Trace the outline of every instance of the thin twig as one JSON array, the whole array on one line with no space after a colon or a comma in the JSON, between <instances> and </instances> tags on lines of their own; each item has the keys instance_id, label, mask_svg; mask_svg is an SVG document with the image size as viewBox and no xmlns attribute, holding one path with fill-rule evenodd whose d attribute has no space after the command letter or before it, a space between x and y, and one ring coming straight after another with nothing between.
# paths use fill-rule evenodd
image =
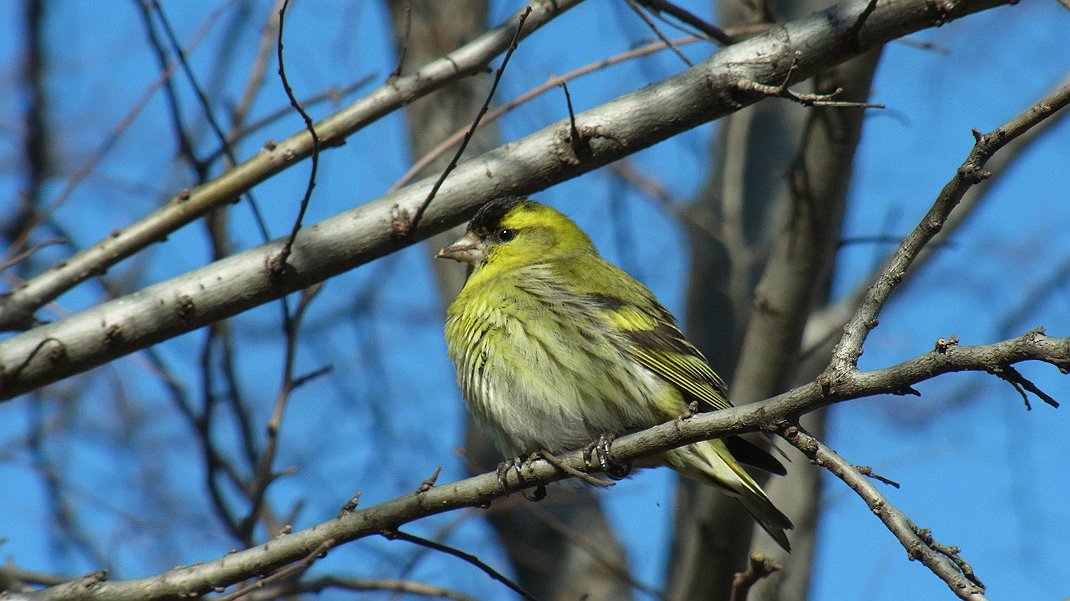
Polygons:
<instances>
[{"instance_id":1,"label":"thin twig","mask_svg":"<svg viewBox=\"0 0 1070 601\"><path fill-rule=\"evenodd\" d=\"M397 64L395 68L387 78L399 77L402 73L403 67L407 53L409 40L411 35L412 17L412 7L411 0L407 0L405 7L405 27L402 39L402 43L400 44L397 52L398 56Z\"/></svg>"},{"instance_id":2,"label":"thin twig","mask_svg":"<svg viewBox=\"0 0 1070 601\"><path fill-rule=\"evenodd\" d=\"M697 29L710 38L726 46L736 43L736 39L729 33L707 22L686 9L666 0L634 0L640 4L648 8L657 14L663 12L672 16L684 23Z\"/></svg>"},{"instance_id":3,"label":"thin twig","mask_svg":"<svg viewBox=\"0 0 1070 601\"><path fill-rule=\"evenodd\" d=\"M279 11L277 48L278 72L283 88L293 108L300 114L311 137L311 165L310 172L304 195L301 201L298 213L286 242L280 252L272 259L270 266L275 276L280 276L292 251L293 244L297 234L300 229L314 189L316 185L316 177L319 163L320 145L320 140L314 126L314 122L301 105L294 94L287 77L284 61L284 47L283 43L284 35L285 16L290 0L284 0L282 6Z\"/></svg>"},{"instance_id":4,"label":"thin twig","mask_svg":"<svg viewBox=\"0 0 1070 601\"><path fill-rule=\"evenodd\" d=\"M577 158L582 159L588 155L590 148L588 139L579 132L576 124L575 115L567 83L563 81L560 85L565 97L569 121L570 132L569 141L573 151Z\"/></svg>"},{"instance_id":5,"label":"thin twig","mask_svg":"<svg viewBox=\"0 0 1070 601\"><path fill-rule=\"evenodd\" d=\"M331 576L323 577L295 583L291 589L283 592L288 593L318 593L330 588L336 588L349 591L386 591L424 597L442 598L452 601L479 601L475 598L461 592L430 584L411 580L393 579L362 579L342 578Z\"/></svg>"},{"instance_id":6,"label":"thin twig","mask_svg":"<svg viewBox=\"0 0 1070 601\"><path fill-rule=\"evenodd\" d=\"M400 540L445 553L457 557L478 568L492 578L504 584L523 598L529 601L539 601L535 597L526 591L518 584L475 556L450 546L398 530L385 530L380 534L390 540Z\"/></svg>"},{"instance_id":7,"label":"thin twig","mask_svg":"<svg viewBox=\"0 0 1070 601\"><path fill-rule=\"evenodd\" d=\"M570 466L554 455L546 451L538 451L536 454L558 469L589 484L599 487L609 487L614 486L614 483L601 480L587 473Z\"/></svg>"},{"instance_id":8,"label":"thin twig","mask_svg":"<svg viewBox=\"0 0 1070 601\"><path fill-rule=\"evenodd\" d=\"M1070 104L1070 85L1065 85L1044 98L1010 121L987 134L974 131L975 143L969 155L940 193L929 210L910 234L903 240L875 283L868 289L855 314L845 327L843 334L833 351L830 366L821 377L824 386L831 386L837 373L856 368L862 347L869 333L877 324L877 316L917 256L927 244L941 229L951 213L968 190L992 175L984 169L988 160L1004 146Z\"/></svg>"},{"instance_id":9,"label":"thin twig","mask_svg":"<svg viewBox=\"0 0 1070 601\"><path fill-rule=\"evenodd\" d=\"M65 238L53 238L37 243L30 247L0 263L0 272L5 271L15 265L27 259L38 251L49 246L61 244L65 244L69 241Z\"/></svg>"},{"instance_id":10,"label":"thin twig","mask_svg":"<svg viewBox=\"0 0 1070 601\"><path fill-rule=\"evenodd\" d=\"M304 99L299 99L299 103L307 110L312 107L327 102L338 103L342 98L355 92L362 87L376 80L376 74L372 73L362 77L356 81L341 88L329 88L321 92L311 95ZM243 127L228 137L228 143L235 144L253 133L268 126L291 113L292 107L288 102L287 105L277 109ZM223 153L221 148L215 150L208 158L214 160ZM269 140L264 143L264 147L272 147L278 144L273 140Z\"/></svg>"},{"instance_id":11,"label":"thin twig","mask_svg":"<svg viewBox=\"0 0 1070 601\"><path fill-rule=\"evenodd\" d=\"M1027 411L1032 409L1027 393L1032 393L1053 408L1058 408L1060 405L1055 399L1042 390L1013 367L1009 365L1002 365L990 370L990 373L1011 384L1022 397Z\"/></svg>"},{"instance_id":12,"label":"thin twig","mask_svg":"<svg viewBox=\"0 0 1070 601\"><path fill-rule=\"evenodd\" d=\"M897 482L881 475L872 470L870 466L856 465L852 466L861 474L868 477L898 489L902 486Z\"/></svg>"},{"instance_id":13,"label":"thin twig","mask_svg":"<svg viewBox=\"0 0 1070 601\"><path fill-rule=\"evenodd\" d=\"M671 49L688 67L692 67L693 63L663 34L657 26L636 3L636 0L626 0L627 5L632 9L655 35L660 41Z\"/></svg>"},{"instance_id":14,"label":"thin twig","mask_svg":"<svg viewBox=\"0 0 1070 601\"><path fill-rule=\"evenodd\" d=\"M784 78L779 85L771 85L743 79L735 84L740 91L757 93L772 97L784 98L808 107L864 108L884 109L887 105L876 103L832 100L843 91L840 87L828 94L808 94L795 92L790 89L791 78L797 68L801 53L797 51L792 55L792 61Z\"/></svg>"},{"instance_id":15,"label":"thin twig","mask_svg":"<svg viewBox=\"0 0 1070 601\"><path fill-rule=\"evenodd\" d=\"M271 415L266 425L267 439L264 450L257 462L253 478L245 489L251 491L248 495L252 505L247 515L241 524L240 534L243 542L250 543L257 522L261 516L261 509L266 502L266 494L268 486L277 479L279 474L273 473L274 461L278 450L279 436L286 407L295 388L299 385L293 375L296 359L299 331L308 308L323 286L317 285L302 291L299 303L292 317L285 324L286 335L285 352L282 383L277 394ZM325 367L312 373L311 378L326 372Z\"/></svg>"},{"instance_id":16,"label":"thin twig","mask_svg":"<svg viewBox=\"0 0 1070 601\"><path fill-rule=\"evenodd\" d=\"M984 601L985 587L969 565L958 556L958 549L935 544L931 536L918 536L922 531L900 510L891 504L854 466L796 424L782 426L778 432L785 440L800 450L816 464L827 469L857 493L906 549L909 556L920 561L945 583L961 599L972 601Z\"/></svg>"},{"instance_id":17,"label":"thin twig","mask_svg":"<svg viewBox=\"0 0 1070 601\"><path fill-rule=\"evenodd\" d=\"M256 590L261 589L270 584L300 575L306 571L318 560L326 556L328 551L336 544L333 539L326 540L299 562L282 569L265 578L256 581L238 589L231 593L217 599L217 601L233 601Z\"/></svg>"},{"instance_id":18,"label":"thin twig","mask_svg":"<svg viewBox=\"0 0 1070 601\"><path fill-rule=\"evenodd\" d=\"M454 156L438 178L425 199L405 225L401 233L403 237L415 230L421 218L449 174L457 165L459 160L479 125L480 121L487 112L503 74L510 59L517 48L523 31L524 24L532 9L530 5L519 15L516 30L509 47L504 56L501 64L495 72L494 80L486 97Z\"/></svg>"}]
</instances>

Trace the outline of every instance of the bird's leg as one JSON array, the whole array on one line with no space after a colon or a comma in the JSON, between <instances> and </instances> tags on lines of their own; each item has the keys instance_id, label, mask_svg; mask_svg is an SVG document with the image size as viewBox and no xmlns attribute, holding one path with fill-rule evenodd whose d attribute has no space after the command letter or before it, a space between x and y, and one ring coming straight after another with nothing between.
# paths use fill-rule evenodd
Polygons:
<instances>
[{"instance_id":1,"label":"bird's leg","mask_svg":"<svg viewBox=\"0 0 1070 601\"><path fill-rule=\"evenodd\" d=\"M611 446L616 437L614 433L602 433L598 439L583 449L583 457L586 465L591 466L595 455L604 474L612 480L620 480L628 476L632 469L630 464L618 462L611 457Z\"/></svg>"}]
</instances>

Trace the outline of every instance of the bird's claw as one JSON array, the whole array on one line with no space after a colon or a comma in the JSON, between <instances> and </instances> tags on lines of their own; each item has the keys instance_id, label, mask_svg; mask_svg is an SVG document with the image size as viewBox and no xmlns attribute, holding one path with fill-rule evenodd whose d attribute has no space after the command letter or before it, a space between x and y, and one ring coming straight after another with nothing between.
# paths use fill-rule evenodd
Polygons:
<instances>
[{"instance_id":1,"label":"bird's claw","mask_svg":"<svg viewBox=\"0 0 1070 601\"><path fill-rule=\"evenodd\" d=\"M620 480L628 476L632 469L629 463L616 461L611 454L611 446L617 435L610 433L604 433L595 441L586 447L583 451L583 458L586 466L590 467L594 464L595 456L597 456L597 462L603 473L612 480Z\"/></svg>"},{"instance_id":2,"label":"bird's claw","mask_svg":"<svg viewBox=\"0 0 1070 601\"><path fill-rule=\"evenodd\" d=\"M530 466L533 462L543 458L541 452L534 452L526 458L515 457L505 460L498 464L496 472L499 485L504 492L508 495L508 474L510 470L515 470L517 479L522 484L524 480L523 469ZM539 500L546 496L544 487L539 486L535 491L533 495L539 498L532 500ZM540 496L539 488L543 488ZM524 494L525 498L531 498Z\"/></svg>"},{"instance_id":3,"label":"bird's claw","mask_svg":"<svg viewBox=\"0 0 1070 601\"><path fill-rule=\"evenodd\" d=\"M496 472L499 485L503 492L508 496L508 474L511 469L516 470L518 480L522 479L521 472L522 460L518 456L505 460L498 464Z\"/></svg>"}]
</instances>

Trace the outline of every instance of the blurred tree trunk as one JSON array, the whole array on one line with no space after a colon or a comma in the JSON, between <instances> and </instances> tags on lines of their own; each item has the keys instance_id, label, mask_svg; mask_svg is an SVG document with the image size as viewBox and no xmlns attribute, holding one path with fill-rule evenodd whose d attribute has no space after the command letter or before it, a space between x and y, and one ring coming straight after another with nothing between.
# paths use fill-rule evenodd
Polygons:
<instances>
[{"instance_id":1,"label":"blurred tree trunk","mask_svg":"<svg viewBox=\"0 0 1070 601\"><path fill-rule=\"evenodd\" d=\"M511 560L519 583L541 600L622 600L632 598L624 553L607 520L598 499L590 489L550 490L550 497L536 509L518 503L488 512L488 517ZM403 72L446 54L486 31L487 0L389 0L393 30ZM405 110L413 159L424 155L453 132L470 125L490 89L490 76L464 79L410 105ZM490 470L504 458L469 420L466 446L470 470L481 473ZM445 308L464 284L464 272L457 264L435 261L434 267ZM498 145L498 129L492 125L481 129L473 138L465 154L471 157ZM433 253L464 233L462 227L431 237L426 244ZM421 175L442 172L455 151L451 150L430 165Z\"/></svg>"},{"instance_id":2,"label":"blurred tree trunk","mask_svg":"<svg viewBox=\"0 0 1070 601\"><path fill-rule=\"evenodd\" d=\"M737 405L767 398L814 374L800 373L799 354L803 328L810 313L827 300L855 149L860 136L863 117L861 108L808 108L786 101L766 101L721 120L711 156L711 175L691 209L711 214L721 229L716 237L695 228L690 233L692 264L687 310L688 335L705 353L716 370L730 377L732 399ZM796 461L788 466L788 477L770 479L764 486L775 504L794 520L796 527L789 535L793 553L786 554L762 532L753 536L754 523L733 500L707 488L683 481L678 492L675 531L668 572L669 600L728 599L733 573L744 568L751 549L784 562L784 570L753 588L749 599L803 600L807 598L820 505L819 471L807 463ZM879 54L875 51L815 79L815 92L827 93L841 87L845 90L835 99L865 101ZM721 3L719 15L722 26L739 25L757 18L796 18L826 5L808 0L764 6L761 15L745 14L741 3ZM824 427L824 411L807 416L807 427L820 437Z\"/></svg>"}]
</instances>

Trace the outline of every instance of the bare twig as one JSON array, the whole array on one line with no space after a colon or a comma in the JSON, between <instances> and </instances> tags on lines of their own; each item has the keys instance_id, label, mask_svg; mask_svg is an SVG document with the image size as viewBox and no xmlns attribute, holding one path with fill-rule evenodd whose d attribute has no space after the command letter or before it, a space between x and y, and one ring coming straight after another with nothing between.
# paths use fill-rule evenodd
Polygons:
<instances>
[{"instance_id":1,"label":"bare twig","mask_svg":"<svg viewBox=\"0 0 1070 601\"><path fill-rule=\"evenodd\" d=\"M231 113L231 123L225 143L220 146L225 150L228 145L232 146L237 142L250 110L257 95L262 86L272 50L277 46L277 32L280 25L280 15L282 6L287 0L275 0L268 14L267 20L262 29L256 54L241 94Z\"/></svg>"},{"instance_id":2,"label":"bare twig","mask_svg":"<svg viewBox=\"0 0 1070 601\"><path fill-rule=\"evenodd\" d=\"M874 103L832 100L834 97L842 93L842 89L837 89L830 93L824 94L808 94L793 92L789 87L791 79L798 66L800 52L795 52L787 73L780 85L770 85L748 80L740 80L735 84L738 89L745 92L754 92L768 96L784 98L808 107L875 108L883 109L887 107L883 104Z\"/></svg>"},{"instance_id":3,"label":"bare twig","mask_svg":"<svg viewBox=\"0 0 1070 601\"><path fill-rule=\"evenodd\" d=\"M400 540L438 551L457 557L481 570L493 579L502 583L528 601L538 601L535 597L526 591L519 585L484 562L474 555L459 550L453 547L400 531L387 529L381 532L382 536L391 540Z\"/></svg>"},{"instance_id":4,"label":"bare twig","mask_svg":"<svg viewBox=\"0 0 1070 601\"><path fill-rule=\"evenodd\" d=\"M452 601L478 601L477 599L461 592L417 581L393 579L355 579L327 576L293 584L291 588L294 593L318 593L330 588L334 588L351 591L385 591L403 594L446 599Z\"/></svg>"},{"instance_id":5,"label":"bare twig","mask_svg":"<svg viewBox=\"0 0 1070 601\"><path fill-rule=\"evenodd\" d=\"M688 10L672 2L665 0L634 0L659 15L663 12L700 31L711 39L727 46L736 43L733 35L707 22Z\"/></svg>"},{"instance_id":6,"label":"bare twig","mask_svg":"<svg viewBox=\"0 0 1070 601\"><path fill-rule=\"evenodd\" d=\"M958 549L936 544L929 533L921 530L901 511L895 507L851 464L797 425L785 425L779 429L779 434L818 465L829 470L857 493L903 545L911 559L919 560L950 587L959 598L971 601L983 601L985 586L976 576L970 566L958 556Z\"/></svg>"},{"instance_id":7,"label":"bare twig","mask_svg":"<svg viewBox=\"0 0 1070 601\"><path fill-rule=\"evenodd\" d=\"M273 471L275 458L278 452L279 436L286 407L294 390L299 384L295 378L294 373L298 343L298 333L308 308L323 286L315 286L302 292L299 303L291 319L285 322L286 343L282 382L276 397L272 412L266 427L267 439L263 452L258 459L252 480L244 489L249 491L248 496L252 505L247 515L241 524L239 533L242 541L249 545L257 522L261 516L261 509L266 501L266 492L271 483L275 481L279 475ZM313 376L326 372L322 369L314 372Z\"/></svg>"},{"instance_id":8,"label":"bare twig","mask_svg":"<svg viewBox=\"0 0 1070 601\"><path fill-rule=\"evenodd\" d=\"M868 466L858 465L854 465L853 468L861 474L897 489L901 488L901 485L897 482L881 475L872 470L872 468Z\"/></svg>"},{"instance_id":9,"label":"bare twig","mask_svg":"<svg viewBox=\"0 0 1070 601\"><path fill-rule=\"evenodd\" d=\"M355 92L376 79L376 75L372 73L364 76L355 81L340 88L333 87L299 100L299 104L307 109L326 102L337 104L345 97ZM292 106L288 103L283 107L279 108L229 134L228 141L232 145L258 131L291 114L293 110ZM210 160L214 160L223 153L221 147L208 156ZM275 146L276 142L269 140L264 143L265 148Z\"/></svg>"},{"instance_id":10,"label":"bare twig","mask_svg":"<svg viewBox=\"0 0 1070 601\"><path fill-rule=\"evenodd\" d=\"M220 597L217 601L233 601L254 591L280 581L297 577L308 570L316 561L326 556L328 551L335 545L334 539L328 539L319 545L299 562L279 570L267 577L253 582L227 595Z\"/></svg>"},{"instance_id":11,"label":"bare twig","mask_svg":"<svg viewBox=\"0 0 1070 601\"><path fill-rule=\"evenodd\" d=\"M404 32L401 38L402 42L398 46L397 52L398 58L396 67L391 73L389 77L393 78L401 75L407 52L412 26L412 9L411 0L407 0L405 7L405 23Z\"/></svg>"},{"instance_id":12,"label":"bare twig","mask_svg":"<svg viewBox=\"0 0 1070 601\"><path fill-rule=\"evenodd\" d=\"M535 454L540 456L555 467L567 474L580 479L589 484L599 487L609 487L614 486L614 482L609 482L598 479L583 471L573 468L554 455L546 451L540 451Z\"/></svg>"},{"instance_id":13,"label":"bare twig","mask_svg":"<svg viewBox=\"0 0 1070 601\"><path fill-rule=\"evenodd\" d=\"M681 52L660 30L657 26L643 11L637 4L635 0L626 0L627 4L654 33L659 40L673 51L688 67L692 67L693 64L688 57Z\"/></svg>"},{"instance_id":14,"label":"bare twig","mask_svg":"<svg viewBox=\"0 0 1070 601\"><path fill-rule=\"evenodd\" d=\"M67 244L67 238L55 238L53 239L45 240L35 244L19 253L12 256L0 263L0 272L5 271L15 265L25 260L40 250L49 246L60 244Z\"/></svg>"},{"instance_id":15,"label":"bare twig","mask_svg":"<svg viewBox=\"0 0 1070 601\"><path fill-rule=\"evenodd\" d=\"M1070 104L1070 85L1064 85L1010 121L987 134L974 131L975 143L968 157L957 170L955 175L944 187L930 209L911 233L903 240L875 283L869 288L854 316L845 327L843 335L833 351L832 363L821 378L829 384L843 371L856 368L863 344L870 331L877 325L877 317L892 292L901 281L912 263L928 242L940 231L951 212L970 188L988 178L992 174L985 170L986 162L1004 146Z\"/></svg>"},{"instance_id":16,"label":"bare twig","mask_svg":"<svg viewBox=\"0 0 1070 601\"><path fill-rule=\"evenodd\" d=\"M417 494L426 492L434 486L443 468L439 465L432 474L421 483L416 492Z\"/></svg>"},{"instance_id":17,"label":"bare twig","mask_svg":"<svg viewBox=\"0 0 1070 601\"><path fill-rule=\"evenodd\" d=\"M569 140L574 154L581 160L589 153L589 146L588 139L580 133L576 125L575 115L568 87L567 82L562 82L560 86L564 94L569 121Z\"/></svg>"},{"instance_id":18,"label":"bare twig","mask_svg":"<svg viewBox=\"0 0 1070 601\"><path fill-rule=\"evenodd\" d=\"M423 202L404 226L400 234L404 237L414 230L419 223L425 211L450 173L455 167L487 111L510 59L517 48L523 32L524 24L531 13L531 9L529 5L520 15L512 41L503 58L502 62L496 70L493 81L483 103L472 122L454 156L442 172L434 184Z\"/></svg>"},{"instance_id":19,"label":"bare twig","mask_svg":"<svg viewBox=\"0 0 1070 601\"><path fill-rule=\"evenodd\" d=\"M281 83L292 107L299 113L311 138L311 149L310 153L311 163L310 172L304 195L301 200L298 214L295 219L289 235L279 254L274 257L269 265L273 274L277 277L285 267L286 262L291 254L294 241L301 226L315 187L319 162L320 146L320 138L314 126L314 122L299 102L294 94L287 77L284 61L284 47L283 43L286 11L290 0L284 0L279 11L277 48L278 72Z\"/></svg>"},{"instance_id":20,"label":"bare twig","mask_svg":"<svg viewBox=\"0 0 1070 601\"><path fill-rule=\"evenodd\" d=\"M1032 409L1027 393L1031 393L1035 395L1048 405L1054 408L1059 408L1059 403L1011 366L1007 365L1005 366L997 366L990 370L990 373L1011 384L1022 397L1027 411Z\"/></svg>"}]
</instances>

